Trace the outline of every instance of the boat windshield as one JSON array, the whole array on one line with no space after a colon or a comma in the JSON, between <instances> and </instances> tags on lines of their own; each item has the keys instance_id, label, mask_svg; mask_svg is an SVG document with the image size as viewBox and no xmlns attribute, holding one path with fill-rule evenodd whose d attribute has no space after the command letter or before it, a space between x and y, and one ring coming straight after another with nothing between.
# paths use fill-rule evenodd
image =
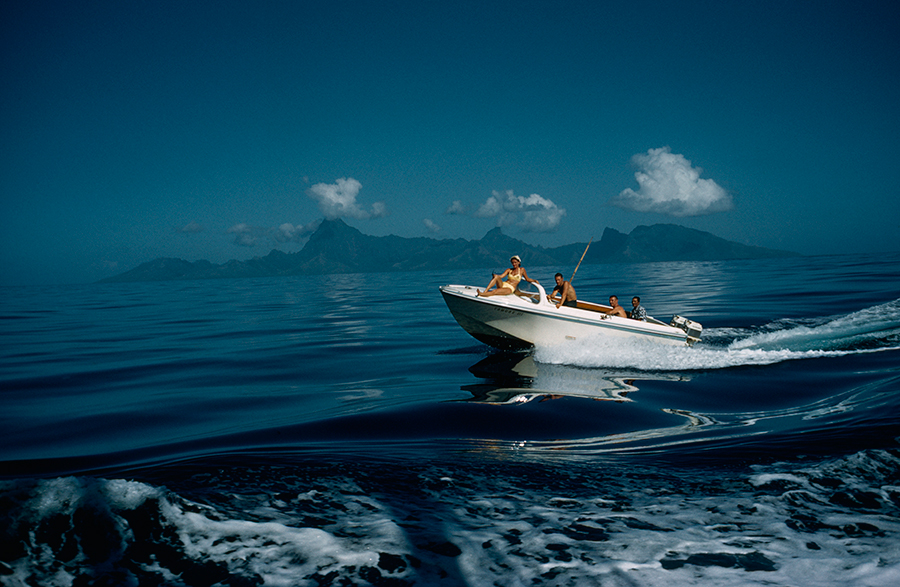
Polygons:
<instances>
[{"instance_id":1,"label":"boat windshield","mask_svg":"<svg viewBox=\"0 0 900 587\"><path fill-rule=\"evenodd\" d=\"M524 280L519 283L518 292L519 297L524 299L529 300L533 303L538 304L546 296L545 291L540 284L533 284Z\"/></svg>"}]
</instances>

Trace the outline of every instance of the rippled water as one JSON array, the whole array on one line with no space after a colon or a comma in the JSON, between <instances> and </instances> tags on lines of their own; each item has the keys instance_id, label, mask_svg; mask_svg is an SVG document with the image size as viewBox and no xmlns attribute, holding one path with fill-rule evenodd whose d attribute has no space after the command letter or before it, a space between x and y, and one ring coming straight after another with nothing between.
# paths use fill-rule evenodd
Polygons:
<instances>
[{"instance_id":1,"label":"rippled water","mask_svg":"<svg viewBox=\"0 0 900 587\"><path fill-rule=\"evenodd\" d=\"M703 341L691 349L585 340L523 354L497 353L468 336L451 318L436 287L445 283L486 284L490 271L352 275L256 280L226 280L4 289L0 313L0 407L2 472L0 581L8 585L130 584L203 585L596 585L671 584L900 585L900 450L900 254L729 262L580 267L576 281L580 297L592 300L639 295L650 314L667 321L675 312L704 323ZM528 267L529 274L548 284L557 268Z\"/></svg>"}]
</instances>

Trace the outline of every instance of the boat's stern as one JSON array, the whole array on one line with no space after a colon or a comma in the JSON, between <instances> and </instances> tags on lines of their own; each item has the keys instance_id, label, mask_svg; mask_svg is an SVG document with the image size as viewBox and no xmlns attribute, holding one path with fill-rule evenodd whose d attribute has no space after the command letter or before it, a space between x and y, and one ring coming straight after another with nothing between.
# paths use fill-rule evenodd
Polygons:
<instances>
[{"instance_id":1,"label":"boat's stern","mask_svg":"<svg viewBox=\"0 0 900 587\"><path fill-rule=\"evenodd\" d=\"M679 329L685 332L687 345L691 346L700 340L702 333L702 325L699 323L677 315L674 315L670 324L671 326Z\"/></svg>"}]
</instances>

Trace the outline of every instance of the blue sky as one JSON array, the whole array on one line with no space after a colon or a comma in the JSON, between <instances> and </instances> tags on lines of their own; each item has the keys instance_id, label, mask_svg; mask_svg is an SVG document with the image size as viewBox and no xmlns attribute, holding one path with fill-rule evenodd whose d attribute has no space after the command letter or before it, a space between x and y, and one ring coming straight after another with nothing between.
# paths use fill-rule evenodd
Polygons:
<instances>
[{"instance_id":1,"label":"blue sky","mask_svg":"<svg viewBox=\"0 0 900 587\"><path fill-rule=\"evenodd\" d=\"M0 164L0 285L90 282L162 256L221 262L264 255L274 248L296 252L322 217L340 217L366 234L478 239L495 226L526 242L547 247L599 238L607 225L625 233L642 224L678 223L746 244L818 254L900 250L900 193L896 149L900 128L900 13L891 2L434 2L412 1L352 2L58 2L5 0L0 7L0 131L3 137Z\"/></svg>"}]
</instances>

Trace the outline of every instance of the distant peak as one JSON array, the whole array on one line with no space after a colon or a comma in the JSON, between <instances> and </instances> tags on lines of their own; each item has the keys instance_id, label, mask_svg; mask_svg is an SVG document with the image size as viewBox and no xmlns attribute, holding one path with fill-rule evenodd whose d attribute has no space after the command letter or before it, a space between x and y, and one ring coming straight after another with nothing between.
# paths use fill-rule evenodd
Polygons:
<instances>
[{"instance_id":1,"label":"distant peak","mask_svg":"<svg viewBox=\"0 0 900 587\"><path fill-rule=\"evenodd\" d=\"M334 234L359 233L358 229L352 227L346 224L342 219L338 218L333 220L323 219L317 228L313 235Z\"/></svg>"}]
</instances>

